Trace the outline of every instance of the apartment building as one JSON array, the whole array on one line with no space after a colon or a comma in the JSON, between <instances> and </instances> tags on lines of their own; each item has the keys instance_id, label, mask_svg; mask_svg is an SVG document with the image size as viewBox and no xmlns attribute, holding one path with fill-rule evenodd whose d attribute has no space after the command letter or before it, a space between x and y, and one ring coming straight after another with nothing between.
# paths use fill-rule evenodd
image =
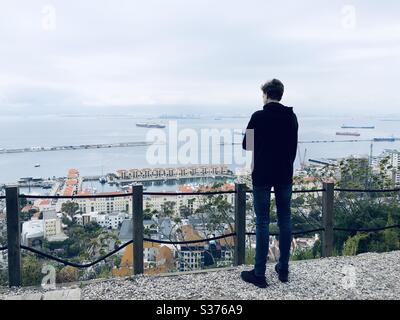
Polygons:
<instances>
[{"instance_id":1,"label":"apartment building","mask_svg":"<svg viewBox=\"0 0 400 320\"><path fill-rule=\"evenodd\" d=\"M106 214L97 212L88 212L86 213L78 214L74 215L74 219L76 223L83 226L91 222L95 222L104 228L107 228L115 230L119 229L123 221L127 218L127 214L122 212L115 212Z\"/></svg>"},{"instance_id":2,"label":"apartment building","mask_svg":"<svg viewBox=\"0 0 400 320\"><path fill-rule=\"evenodd\" d=\"M391 178L392 178L394 183L396 187L400 186L400 151L393 149L385 149L380 156L374 159L373 158L372 165L374 170L377 171L379 170L379 162L382 158L387 157L389 158L389 162L393 169L387 170L386 174Z\"/></svg>"},{"instance_id":3,"label":"apartment building","mask_svg":"<svg viewBox=\"0 0 400 320\"><path fill-rule=\"evenodd\" d=\"M223 165L212 165L208 166L201 166L179 167L155 168L144 168L138 169L138 168L126 170L117 170L116 175L118 179L123 179L127 180L136 179L162 178L175 177L185 177L219 175L225 175L229 173L227 166Z\"/></svg>"},{"instance_id":4,"label":"apartment building","mask_svg":"<svg viewBox=\"0 0 400 320\"><path fill-rule=\"evenodd\" d=\"M60 217L58 217L55 211L56 210L46 210L48 211L43 211L43 235L45 239L51 242L52 241L62 241L67 239L68 238L64 233L62 227L62 223Z\"/></svg>"},{"instance_id":5,"label":"apartment building","mask_svg":"<svg viewBox=\"0 0 400 320\"><path fill-rule=\"evenodd\" d=\"M125 212L130 213L132 204L132 196L120 197L114 197L112 196L121 194L117 192L106 192L104 193L98 193L95 195L103 195L109 197L93 198L81 198L73 200L78 203L80 211L83 213L97 212L102 213ZM84 195L89 196L94 194L88 191L83 191L78 193L78 195Z\"/></svg>"},{"instance_id":6,"label":"apartment building","mask_svg":"<svg viewBox=\"0 0 400 320\"><path fill-rule=\"evenodd\" d=\"M204 267L204 256L205 254L204 243L196 243L188 245L180 245L179 250L177 254L176 268L180 271L188 271L199 270ZM183 225L181 228L182 234L181 232L182 238L178 240L190 241L197 240L201 240L202 238L196 230L190 225Z\"/></svg>"}]
</instances>

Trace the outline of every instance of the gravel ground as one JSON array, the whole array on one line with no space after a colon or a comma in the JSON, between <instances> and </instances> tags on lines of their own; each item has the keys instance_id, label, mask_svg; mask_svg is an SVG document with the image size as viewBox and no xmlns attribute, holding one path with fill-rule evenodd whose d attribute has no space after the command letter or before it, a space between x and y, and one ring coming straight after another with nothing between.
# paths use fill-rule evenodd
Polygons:
<instances>
[{"instance_id":1,"label":"gravel ground","mask_svg":"<svg viewBox=\"0 0 400 320\"><path fill-rule=\"evenodd\" d=\"M163 277L155 276L136 276L130 279L115 279L92 283L83 286L81 293L81 298L91 300L102 299L106 300L139 299L194 299L199 300L206 299L253 300L276 299L280 300L289 299L400 299L400 251L379 254L369 253L353 257L337 257L314 260L293 262L290 267L289 284L280 283L273 269L274 264L268 264L267 273L267 280L270 286L265 289L260 289L254 286L243 282L240 278L240 271L250 269L250 266L240 267L229 270ZM38 290L13 289L0 292L0 300L8 295L25 294L33 293Z\"/></svg>"}]
</instances>

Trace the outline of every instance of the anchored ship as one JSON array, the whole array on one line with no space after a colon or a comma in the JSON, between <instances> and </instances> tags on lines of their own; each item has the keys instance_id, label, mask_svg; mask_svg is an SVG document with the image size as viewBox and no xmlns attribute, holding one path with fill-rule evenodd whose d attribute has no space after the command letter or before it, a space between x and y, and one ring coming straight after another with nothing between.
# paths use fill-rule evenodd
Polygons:
<instances>
[{"instance_id":1,"label":"anchored ship","mask_svg":"<svg viewBox=\"0 0 400 320\"><path fill-rule=\"evenodd\" d=\"M151 128L163 128L167 127L163 124L157 123L148 123L143 122L139 123L136 123L137 128L138 127Z\"/></svg>"},{"instance_id":2,"label":"anchored ship","mask_svg":"<svg viewBox=\"0 0 400 320\"><path fill-rule=\"evenodd\" d=\"M344 129L375 129L375 126L358 126L346 125L342 125L341 128Z\"/></svg>"},{"instance_id":3,"label":"anchored ship","mask_svg":"<svg viewBox=\"0 0 400 320\"><path fill-rule=\"evenodd\" d=\"M396 141L396 138L392 137L384 137L380 138L374 138L373 140L376 142L392 142Z\"/></svg>"},{"instance_id":4,"label":"anchored ship","mask_svg":"<svg viewBox=\"0 0 400 320\"><path fill-rule=\"evenodd\" d=\"M360 136L360 133L354 132L336 132L336 135L349 136Z\"/></svg>"}]
</instances>

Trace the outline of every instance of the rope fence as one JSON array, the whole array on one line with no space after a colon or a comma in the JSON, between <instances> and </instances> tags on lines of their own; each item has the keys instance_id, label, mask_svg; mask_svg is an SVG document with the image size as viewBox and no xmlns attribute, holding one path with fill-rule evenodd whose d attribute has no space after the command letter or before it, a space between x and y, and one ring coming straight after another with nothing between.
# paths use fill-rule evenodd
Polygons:
<instances>
[{"instance_id":1,"label":"rope fence","mask_svg":"<svg viewBox=\"0 0 400 320\"><path fill-rule=\"evenodd\" d=\"M355 193L387 193L396 192L400 192L400 188L386 189L355 189L339 188L335 188L334 191L341 192L345 192L350 193L354 192Z\"/></svg>"},{"instance_id":2,"label":"rope fence","mask_svg":"<svg viewBox=\"0 0 400 320\"><path fill-rule=\"evenodd\" d=\"M0 200L7 199L7 231L15 236L10 237L8 245L0 247L0 251L8 250L9 267L9 280L10 286L21 286L21 272L20 267L21 249L42 257L55 261L62 264L78 268L89 268L105 260L131 244L134 244L134 270L135 274L143 273L143 256L144 242L174 245L186 245L206 243L231 237L235 237L234 258L234 265L240 265L245 263L245 236L255 236L256 232L246 232L246 194L254 192L244 184L236 184L235 190L198 192L145 192L142 185L132 185L132 192L102 194L62 196L54 195L39 195L19 194L19 187L6 187L6 196L0 196ZM19 199L69 199L122 198L131 197L132 205L133 230L132 239L92 262L82 263L74 262L49 254L28 246L21 245L20 234L15 230L19 230L20 222L19 213ZM158 239L145 238L142 227L143 221L143 196L209 196L235 194L235 232L219 236L208 238L184 241L156 240ZM390 229L400 228L400 224L382 227L364 228L351 228L335 227L334 220L334 192L383 193L400 192L400 188L386 189L357 189L335 188L333 183L324 183L322 188L299 190L293 190L292 193L312 193L323 192L322 199L322 225L307 223L311 229L305 230L297 230L292 232L292 236L322 232L322 256L327 257L332 255L334 232L377 232ZM279 236L279 233L270 233L270 235Z\"/></svg>"},{"instance_id":3,"label":"rope fence","mask_svg":"<svg viewBox=\"0 0 400 320\"><path fill-rule=\"evenodd\" d=\"M314 193L323 192L326 190L324 189L305 189L303 190L292 190L292 193ZM253 191L252 189L248 189L247 191L246 189L246 193L252 193ZM273 190L269 191L273 194L276 192Z\"/></svg>"},{"instance_id":4,"label":"rope fence","mask_svg":"<svg viewBox=\"0 0 400 320\"><path fill-rule=\"evenodd\" d=\"M236 233L231 233L229 234L223 235L210 238L196 240L182 241L174 241L160 240L148 238L144 238L143 240L149 242L161 244L168 244L177 245L190 244L201 243L219 240L222 239L234 236L236 236Z\"/></svg>"},{"instance_id":5,"label":"rope fence","mask_svg":"<svg viewBox=\"0 0 400 320\"><path fill-rule=\"evenodd\" d=\"M227 191L220 191L200 192L143 192L143 195L147 195L166 196L182 196L189 195L187 196L194 195L200 195L207 196L211 195L230 194L234 194L235 192L234 190L231 190Z\"/></svg>"},{"instance_id":6,"label":"rope fence","mask_svg":"<svg viewBox=\"0 0 400 320\"><path fill-rule=\"evenodd\" d=\"M375 232L382 231L390 229L400 228L400 224L396 224L396 225L387 226L383 227L369 228L347 228L333 227L334 231L338 231L353 232Z\"/></svg>"},{"instance_id":7,"label":"rope fence","mask_svg":"<svg viewBox=\"0 0 400 320\"><path fill-rule=\"evenodd\" d=\"M299 235L311 233L324 231L326 229L324 228L317 228L315 229L305 230L301 231L297 231L290 233L293 235ZM256 234L255 232L246 232L246 235L253 236L257 235ZM268 233L272 236L279 236L279 233Z\"/></svg>"},{"instance_id":8,"label":"rope fence","mask_svg":"<svg viewBox=\"0 0 400 320\"><path fill-rule=\"evenodd\" d=\"M70 196L50 195L38 195L20 194L18 198L33 199L72 199L70 200L79 199L111 198L128 197L133 195L132 191L127 193L100 194L86 195L74 195ZM233 189L228 191L221 191L199 192L143 192L143 195L158 196L188 196L192 195L195 196L199 195L206 196L226 194L234 194L235 192ZM387 193L400 192L400 188L386 189L356 189L338 188L333 189L335 192L364 193ZM306 189L304 190L293 190L292 193L315 193L327 191L324 189ZM248 189L245 193L251 193L254 191L252 189ZM5 199L5 196L0 196L0 200ZM275 194L274 190L270 190L271 194Z\"/></svg>"},{"instance_id":9,"label":"rope fence","mask_svg":"<svg viewBox=\"0 0 400 320\"><path fill-rule=\"evenodd\" d=\"M129 241L110 252L94 261L86 264L81 264L73 262L68 261L43 252L27 246L21 245L20 247L25 250L48 259L56 261L65 265L66 265L78 268L88 268L92 266L97 264L102 261L113 255L127 246L132 243L133 243L133 240Z\"/></svg>"},{"instance_id":10,"label":"rope fence","mask_svg":"<svg viewBox=\"0 0 400 320\"><path fill-rule=\"evenodd\" d=\"M98 198L111 198L128 197L133 195L132 191L127 193L100 194L86 195L74 195L70 196L52 195L38 195L20 194L18 197L28 199L87 199ZM230 194L234 194L235 192L233 189L228 191L221 191L199 192L148 192L144 191L142 195L159 196L187 196L194 195L192 196L200 195L204 196L213 195ZM386 189L356 189L338 188L333 189L335 192L364 193L385 193L400 192L400 188ZM293 190L292 193L314 193L323 192L327 190L323 189L315 189ZM251 189L247 189L245 193L251 193L254 191ZM5 199L5 196L0 196L0 200ZM269 191L274 194L274 190Z\"/></svg>"},{"instance_id":11,"label":"rope fence","mask_svg":"<svg viewBox=\"0 0 400 320\"><path fill-rule=\"evenodd\" d=\"M70 266L78 268L88 268L101 262L120 251L130 244L132 244L134 240L130 240L122 245L103 256L100 257L94 261L89 263L83 264L72 262L66 260L46 253L30 247L22 245L20 247L25 250L45 258ZM204 239L185 241L174 241L160 240L148 238L143 238L144 241L153 243L164 244L180 245L202 243L219 240L230 237L235 237L237 233L232 233L224 235ZM333 227L334 231L357 232L376 232L385 230L389 229L400 228L400 224L395 225L373 228L347 228ZM325 230L325 228L318 228L314 229L306 230L292 232L292 236L312 233L321 232ZM254 236L257 234L254 232L246 232L245 234L248 236ZM279 236L279 233L270 233L270 235L275 236ZM7 250L7 247L0 247L0 251Z\"/></svg>"}]
</instances>

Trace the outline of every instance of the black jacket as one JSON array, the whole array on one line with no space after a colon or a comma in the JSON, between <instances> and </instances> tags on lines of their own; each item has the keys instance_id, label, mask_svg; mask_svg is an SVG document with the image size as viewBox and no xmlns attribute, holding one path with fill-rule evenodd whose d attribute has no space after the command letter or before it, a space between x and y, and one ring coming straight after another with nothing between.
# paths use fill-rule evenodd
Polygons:
<instances>
[{"instance_id":1,"label":"black jacket","mask_svg":"<svg viewBox=\"0 0 400 320\"><path fill-rule=\"evenodd\" d=\"M287 107L279 103L272 102L265 105L262 110L257 111L253 114L247 127L246 133L243 140L243 149L253 151L252 175L253 185L258 186L262 186L293 183L293 164L296 157L298 138L298 125L297 118L292 107ZM254 146L251 142L254 133Z\"/></svg>"}]
</instances>

